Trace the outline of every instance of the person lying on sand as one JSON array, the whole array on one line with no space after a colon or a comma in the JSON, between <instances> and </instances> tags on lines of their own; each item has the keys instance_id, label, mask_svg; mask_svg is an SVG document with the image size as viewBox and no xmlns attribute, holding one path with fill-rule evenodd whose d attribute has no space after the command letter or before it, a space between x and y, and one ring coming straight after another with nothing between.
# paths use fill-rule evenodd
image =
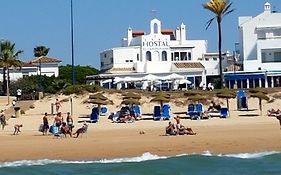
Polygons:
<instances>
[{"instance_id":1,"label":"person lying on sand","mask_svg":"<svg viewBox=\"0 0 281 175\"><path fill-rule=\"evenodd\" d=\"M176 126L177 134L180 135L185 135L183 134L192 135L196 135L196 134L190 127L186 127L180 123L180 119L179 116L177 116L173 118L176 120Z\"/></svg>"}]
</instances>

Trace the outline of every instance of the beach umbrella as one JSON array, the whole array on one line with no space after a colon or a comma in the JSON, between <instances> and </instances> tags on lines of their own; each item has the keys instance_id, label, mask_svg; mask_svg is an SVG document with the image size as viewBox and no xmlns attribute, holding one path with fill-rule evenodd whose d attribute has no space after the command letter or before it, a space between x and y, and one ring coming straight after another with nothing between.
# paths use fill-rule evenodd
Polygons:
<instances>
[{"instance_id":1,"label":"beach umbrella","mask_svg":"<svg viewBox=\"0 0 281 175\"><path fill-rule=\"evenodd\" d=\"M250 94L250 97L254 98L258 98L259 100L259 106L260 112L260 116L262 116L262 100L264 100L268 101L269 99L269 97L265 94L262 92L256 92L258 93L254 93Z\"/></svg>"},{"instance_id":2,"label":"beach umbrella","mask_svg":"<svg viewBox=\"0 0 281 175\"><path fill-rule=\"evenodd\" d=\"M206 100L206 97L199 94L195 94L197 95L190 96L189 95L188 100L195 102L199 101L203 101Z\"/></svg>"},{"instance_id":3,"label":"beach umbrella","mask_svg":"<svg viewBox=\"0 0 281 175\"><path fill-rule=\"evenodd\" d=\"M226 88L224 89L223 89L217 92L216 96L219 98L223 98L226 99L227 103L227 107L229 110L229 99L232 98L236 98L236 93L233 91Z\"/></svg>"},{"instance_id":4,"label":"beach umbrella","mask_svg":"<svg viewBox=\"0 0 281 175\"><path fill-rule=\"evenodd\" d=\"M144 81L148 80L146 81L153 81L158 80L161 78L157 76L152 74L149 74L145 76L141 79Z\"/></svg>"},{"instance_id":5,"label":"beach umbrella","mask_svg":"<svg viewBox=\"0 0 281 175\"><path fill-rule=\"evenodd\" d=\"M200 95L202 93L198 91L193 91L195 90L191 91L188 91L184 93L184 96L189 97L196 95Z\"/></svg>"},{"instance_id":6,"label":"beach umbrella","mask_svg":"<svg viewBox=\"0 0 281 175\"><path fill-rule=\"evenodd\" d=\"M127 92L129 93L124 93L123 95L123 99L133 98L136 99L141 99L141 95L139 94L138 94L131 92Z\"/></svg>"},{"instance_id":7,"label":"beach umbrella","mask_svg":"<svg viewBox=\"0 0 281 175\"><path fill-rule=\"evenodd\" d=\"M152 96L157 97L158 96L162 96L168 98L170 98L171 95L162 91L158 92L157 93L152 95Z\"/></svg>"},{"instance_id":8,"label":"beach umbrella","mask_svg":"<svg viewBox=\"0 0 281 175\"><path fill-rule=\"evenodd\" d=\"M138 99L130 98L126 98L128 99L124 99L121 103L121 104L130 105L130 106L135 105L140 105L140 101Z\"/></svg>"},{"instance_id":9,"label":"beach umbrella","mask_svg":"<svg viewBox=\"0 0 281 175\"><path fill-rule=\"evenodd\" d=\"M90 99L89 98L88 103L90 103L98 105L98 111L100 111L101 105L105 105L109 103L108 102L107 100L97 99Z\"/></svg>"},{"instance_id":10,"label":"beach umbrella","mask_svg":"<svg viewBox=\"0 0 281 175\"><path fill-rule=\"evenodd\" d=\"M163 103L168 102L170 101L169 97L161 96L163 95L159 95L155 97L150 100L150 102L159 102L161 107L162 110L163 104Z\"/></svg>"},{"instance_id":11,"label":"beach umbrella","mask_svg":"<svg viewBox=\"0 0 281 175\"><path fill-rule=\"evenodd\" d=\"M99 93L95 94L89 95L89 99L95 99L108 100L107 96L106 98L102 93Z\"/></svg>"},{"instance_id":12,"label":"beach umbrella","mask_svg":"<svg viewBox=\"0 0 281 175\"><path fill-rule=\"evenodd\" d=\"M259 92L264 94L268 94L267 90L260 88L255 88L253 89L249 89L249 93L253 94L258 93L259 93Z\"/></svg>"}]
</instances>

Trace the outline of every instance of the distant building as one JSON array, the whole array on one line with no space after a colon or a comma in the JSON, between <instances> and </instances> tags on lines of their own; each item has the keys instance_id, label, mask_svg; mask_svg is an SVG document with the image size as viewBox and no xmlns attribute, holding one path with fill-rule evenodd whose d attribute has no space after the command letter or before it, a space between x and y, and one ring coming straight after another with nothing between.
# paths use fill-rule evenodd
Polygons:
<instances>
[{"instance_id":1,"label":"distant building","mask_svg":"<svg viewBox=\"0 0 281 175\"><path fill-rule=\"evenodd\" d=\"M237 84L238 88L268 87L279 87L281 78L281 13L277 13L276 11L272 11L272 6L268 2L264 4L264 12L255 17L247 16L243 17L239 17L239 27L240 39L238 54L240 54L240 60L239 62L243 64L243 71L239 71L230 73L225 72L225 79L229 87L233 88L234 84Z\"/></svg>"},{"instance_id":2,"label":"distant building","mask_svg":"<svg viewBox=\"0 0 281 175\"><path fill-rule=\"evenodd\" d=\"M201 83L206 85L213 77L217 77L219 74L219 61L217 53L207 53L207 40L191 40L187 39L186 26L182 23L175 31L170 29L162 29L161 22L157 19L152 19L150 22L150 31L148 35L142 30L135 31L130 28L127 31L127 36L122 41L122 46L106 50L100 53L101 69L101 74L87 77L87 82L91 84L96 83L109 88L116 88L127 87L127 83L138 82L145 86L145 77L151 74L158 77L158 80L160 85L167 80L170 80L167 77L172 74L176 74L184 77L184 79L190 81L193 87L198 87ZM230 55L229 53L224 55L223 65L224 69L228 64L227 59ZM178 84L173 80L173 87L178 87Z\"/></svg>"},{"instance_id":3,"label":"distant building","mask_svg":"<svg viewBox=\"0 0 281 175\"><path fill-rule=\"evenodd\" d=\"M24 62L21 68L10 68L9 71L10 80L13 81L15 81L26 76L36 75L40 75L40 71L41 71L41 75L45 75L50 77L53 76L58 77L59 73L59 71L58 67L61 60L55 58L51 58L44 56L40 57L34 58L33 59L27 62ZM0 68L0 81L3 81L3 68Z\"/></svg>"}]
</instances>

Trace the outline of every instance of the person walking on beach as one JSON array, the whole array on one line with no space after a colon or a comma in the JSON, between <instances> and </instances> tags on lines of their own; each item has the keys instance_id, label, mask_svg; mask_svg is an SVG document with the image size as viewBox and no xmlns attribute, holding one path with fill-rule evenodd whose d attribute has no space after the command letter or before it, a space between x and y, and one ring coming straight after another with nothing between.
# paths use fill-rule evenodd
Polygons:
<instances>
[{"instance_id":1,"label":"person walking on beach","mask_svg":"<svg viewBox=\"0 0 281 175\"><path fill-rule=\"evenodd\" d=\"M47 134L47 133L49 129L49 125L48 118L47 119L48 114L46 112L43 118L43 135Z\"/></svg>"},{"instance_id":2,"label":"person walking on beach","mask_svg":"<svg viewBox=\"0 0 281 175\"><path fill-rule=\"evenodd\" d=\"M69 128L72 133L73 126L74 127L73 123L73 119L71 115L70 116L70 112L67 112L67 116L66 121Z\"/></svg>"},{"instance_id":3,"label":"person walking on beach","mask_svg":"<svg viewBox=\"0 0 281 175\"><path fill-rule=\"evenodd\" d=\"M6 125L7 125L6 120L5 113L4 115L4 110L1 110L0 117L0 124L2 125L2 129L3 131Z\"/></svg>"},{"instance_id":4,"label":"person walking on beach","mask_svg":"<svg viewBox=\"0 0 281 175\"><path fill-rule=\"evenodd\" d=\"M60 107L62 107L61 102L60 103L59 99L56 99L55 105L56 107L56 111L58 114Z\"/></svg>"}]
</instances>

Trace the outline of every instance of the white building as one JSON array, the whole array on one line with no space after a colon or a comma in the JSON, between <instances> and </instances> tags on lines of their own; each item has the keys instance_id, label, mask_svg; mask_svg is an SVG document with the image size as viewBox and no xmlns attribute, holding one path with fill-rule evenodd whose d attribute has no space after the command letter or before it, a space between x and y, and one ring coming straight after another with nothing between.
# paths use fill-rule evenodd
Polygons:
<instances>
[{"instance_id":1,"label":"white building","mask_svg":"<svg viewBox=\"0 0 281 175\"><path fill-rule=\"evenodd\" d=\"M120 47L108 49L100 53L101 69L101 74L97 76L87 76L88 83L93 83L97 80L103 86L105 82L109 86L121 84L127 81L120 81L120 79L127 77L128 82L133 79L137 81L145 80L144 77L150 74L158 76L158 80L167 80L164 78L174 73L182 76L186 79L190 81L193 85L197 87L201 84L207 85L208 81L208 77L217 76L219 73L219 66L218 54L207 54L207 40L187 40L186 27L183 23L174 31L170 29L162 29L161 22L157 19L152 19L150 22L150 30L148 35L143 31L136 31L130 28L127 31L127 36L122 41L122 46ZM227 63L227 59L224 59L223 64L225 68Z\"/></svg>"},{"instance_id":2,"label":"white building","mask_svg":"<svg viewBox=\"0 0 281 175\"><path fill-rule=\"evenodd\" d=\"M9 76L11 81L15 81L25 76L40 75L40 71L41 71L41 75L45 75L50 77L53 76L58 77L59 73L59 69L58 67L60 62L62 62L58 59L45 57L46 56L41 56L43 57L38 57L33 59L28 62L23 63L22 67L20 68L10 68L9 71ZM0 81L3 81L3 68L0 68Z\"/></svg>"},{"instance_id":3,"label":"white building","mask_svg":"<svg viewBox=\"0 0 281 175\"><path fill-rule=\"evenodd\" d=\"M239 48L240 56L240 60L242 61L244 69L243 72L236 72L234 77L228 73L225 74L225 79L229 81L229 86L232 87L235 82L238 84L238 88L268 87L273 87L280 86L281 70L281 13L278 13L272 10L271 6L268 2L264 4L264 11L256 17L247 16L239 17L240 49Z\"/></svg>"}]
</instances>

